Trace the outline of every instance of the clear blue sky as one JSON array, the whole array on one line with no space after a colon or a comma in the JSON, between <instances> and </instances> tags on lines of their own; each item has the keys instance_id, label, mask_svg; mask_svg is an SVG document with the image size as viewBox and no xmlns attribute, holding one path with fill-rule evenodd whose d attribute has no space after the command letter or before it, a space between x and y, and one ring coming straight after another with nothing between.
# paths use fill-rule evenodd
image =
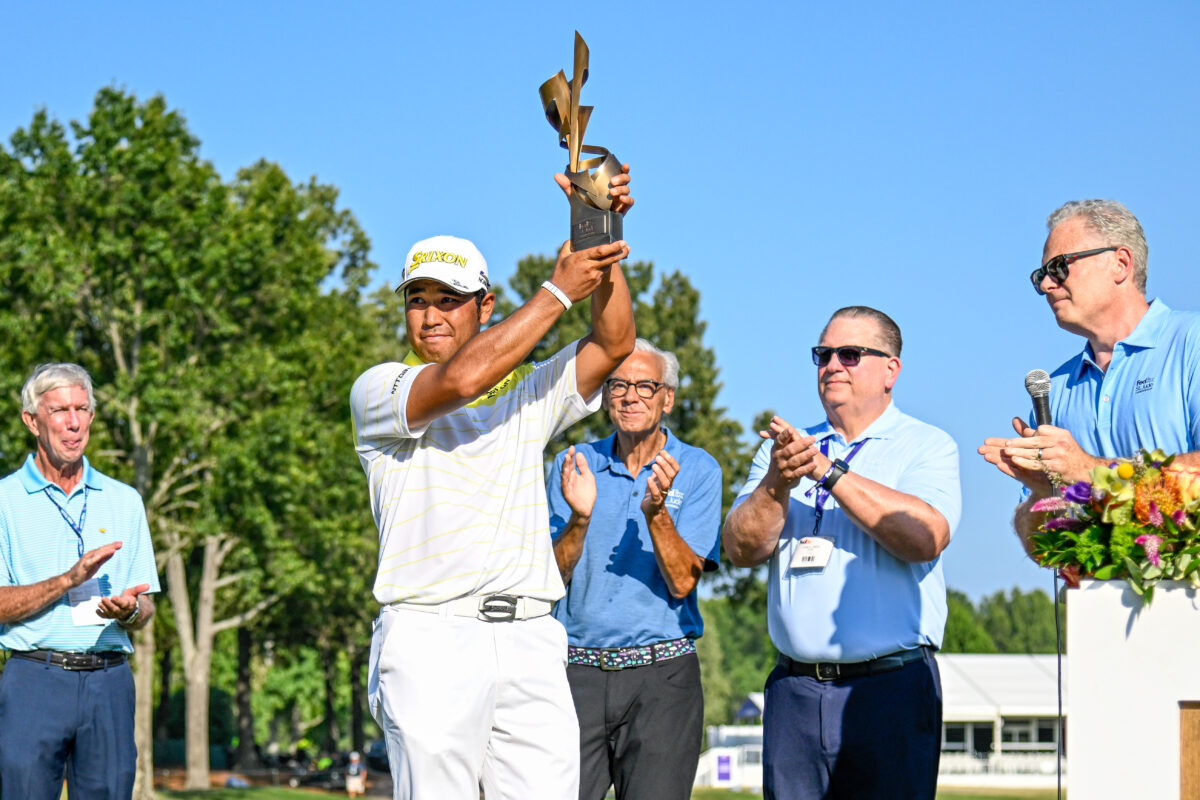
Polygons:
<instances>
[{"instance_id":1,"label":"clear blue sky","mask_svg":"<svg viewBox=\"0 0 1200 800\"><path fill-rule=\"evenodd\" d=\"M807 352L831 311L846 304L869 304L891 313L905 333L904 368L895 396L900 407L951 432L960 446L965 514L945 559L948 583L975 597L1014 586L1050 588L1050 576L1024 560L1007 526L1018 488L974 454L983 437L1008 433L1008 419L1029 409L1022 378L1031 368L1053 369L1082 345L1058 328L1026 277L1039 262L1046 215L1063 201L1087 197L1119 198L1140 216L1150 243L1149 293L1181 308L1197 308L1194 242L1200 120L1200 7L1193 3L1009 3L460 3L64 3L11 5L0 29L0 135L5 139L43 106L62 121L84 117L98 88L115 84L144 98L159 92L185 114L207 157L226 176L262 157L279 162L297 182L312 176L336 185L371 237L382 280L393 280L412 240L441 231L474 238L488 258L495 279L506 280L523 254L551 252L565 235L565 204L549 178L565 161L538 102L537 86L561 67L570 75L572 32L578 27L592 48L591 77L583 99L596 107L588 137L633 164L637 207L625 223L634 258L654 261L658 272L682 269L702 292L707 341L716 351L724 385L720 401L746 426L760 408L773 407L799 426L821 418Z\"/></svg>"}]
</instances>

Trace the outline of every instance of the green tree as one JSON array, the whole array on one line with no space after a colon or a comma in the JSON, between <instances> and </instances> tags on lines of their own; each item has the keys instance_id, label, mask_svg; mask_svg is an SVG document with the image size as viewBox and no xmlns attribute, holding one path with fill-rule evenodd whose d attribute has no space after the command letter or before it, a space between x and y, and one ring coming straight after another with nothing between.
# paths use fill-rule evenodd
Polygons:
<instances>
[{"instance_id":1,"label":"green tree","mask_svg":"<svg viewBox=\"0 0 1200 800\"><path fill-rule=\"evenodd\" d=\"M285 593L305 574L294 545L321 535L330 472L311 468L329 458L333 425L344 420L349 381L339 373L311 383L326 361L352 374L350 359L326 359L329 350L354 338L357 321L367 334L376 330L361 308L359 294L367 281L369 243L349 213L336 207L337 191L314 180L294 186L277 166L263 162L243 170L228 185L198 154L199 142L160 96L144 102L116 89L103 89L86 123L72 122L70 135L44 111L11 137L11 152L0 149L0 277L13 301L0 309L0 329L12 345L0 352L0 384L12 397L34 362L74 360L88 368L97 384L98 416L90 455L96 466L133 485L144 498L179 643L187 702L188 787L207 788L209 670L214 638L220 631L243 625ZM155 633L148 627L137 642L139 796L153 795L147 781ZM0 453L11 461L28 446L13 415L0 426ZM342 478L353 468L353 454L343 438L340 443ZM325 293L320 288L330 275L340 276L343 288Z\"/></svg>"},{"instance_id":2,"label":"green tree","mask_svg":"<svg viewBox=\"0 0 1200 800\"><path fill-rule=\"evenodd\" d=\"M951 589L947 591L948 612L942 648L945 653L997 653L997 647L991 636L984 627L974 606L968 596L962 592Z\"/></svg>"},{"instance_id":3,"label":"green tree","mask_svg":"<svg viewBox=\"0 0 1200 800\"><path fill-rule=\"evenodd\" d=\"M1023 592L1015 586L1008 597L1001 591L981 600L978 613L984 628L994 641L999 652L1006 653L1054 653L1056 646L1056 638L1053 602L1045 592L1039 589L1029 592Z\"/></svg>"},{"instance_id":4,"label":"green tree","mask_svg":"<svg viewBox=\"0 0 1200 800\"><path fill-rule=\"evenodd\" d=\"M758 582L754 585L762 596L753 601L726 596L714 597L701 601L701 609L705 622L705 634L701 642L711 636L720 654L719 659L701 659L701 669L706 701L705 716L706 724L724 724L729 722L749 692L762 691L768 674L774 665L777 653L769 638L765 608L765 584ZM710 685L714 691L710 697Z\"/></svg>"}]
</instances>

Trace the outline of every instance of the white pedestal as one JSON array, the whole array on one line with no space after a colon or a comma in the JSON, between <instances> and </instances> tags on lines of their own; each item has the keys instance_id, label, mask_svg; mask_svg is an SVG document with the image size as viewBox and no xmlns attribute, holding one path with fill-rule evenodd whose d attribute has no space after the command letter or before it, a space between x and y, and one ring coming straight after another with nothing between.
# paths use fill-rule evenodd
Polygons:
<instances>
[{"instance_id":1,"label":"white pedestal","mask_svg":"<svg viewBox=\"0 0 1200 800\"><path fill-rule=\"evenodd\" d=\"M1163 582L1156 587L1152 604L1148 607L1121 581L1084 581L1080 589L1067 591L1067 685L1071 686L1067 713L1068 797L1072 800L1100 800L1104 798L1152 798L1162 800L1180 797L1180 701L1200 701L1200 595L1182 584Z\"/></svg>"}]
</instances>

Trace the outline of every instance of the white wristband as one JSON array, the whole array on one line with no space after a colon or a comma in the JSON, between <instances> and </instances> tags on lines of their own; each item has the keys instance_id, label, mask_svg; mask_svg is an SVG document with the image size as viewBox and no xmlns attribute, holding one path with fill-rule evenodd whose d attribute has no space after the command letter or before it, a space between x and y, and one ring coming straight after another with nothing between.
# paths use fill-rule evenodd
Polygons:
<instances>
[{"instance_id":1,"label":"white wristband","mask_svg":"<svg viewBox=\"0 0 1200 800\"><path fill-rule=\"evenodd\" d=\"M552 294L563 305L565 310L569 310L573 304L569 297L558 287L550 281L546 279L541 286Z\"/></svg>"}]
</instances>

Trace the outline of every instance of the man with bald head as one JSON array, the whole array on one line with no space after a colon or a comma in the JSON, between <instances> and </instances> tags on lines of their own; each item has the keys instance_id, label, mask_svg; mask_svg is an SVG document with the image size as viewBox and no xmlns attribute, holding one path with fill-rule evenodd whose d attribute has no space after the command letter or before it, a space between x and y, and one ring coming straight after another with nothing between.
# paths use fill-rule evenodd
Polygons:
<instances>
[{"instance_id":1,"label":"man with bald head","mask_svg":"<svg viewBox=\"0 0 1200 800\"><path fill-rule=\"evenodd\" d=\"M1162 300L1146 298L1148 248L1141 223L1123 204L1109 199L1067 202L1049 216L1041 266L1030 275L1034 290L1044 297L1060 327L1085 339L1083 350L1051 373L1050 408L1053 424L1033 427L1034 420L1012 419L1015 436L988 438L979 450L986 460L1023 484L1029 496L1019 505L1013 522L1026 550L1044 515L1029 512L1030 505L1053 492L1051 478L1064 485L1088 479L1090 470L1115 458L1134 456L1142 448L1178 453L1177 464L1200 466L1200 355L1200 313L1171 310Z\"/></svg>"},{"instance_id":2,"label":"man with bald head","mask_svg":"<svg viewBox=\"0 0 1200 800\"><path fill-rule=\"evenodd\" d=\"M935 796L941 731L941 688L934 652L941 644L947 611L945 584L940 558L957 524L961 508L957 446L946 433L901 412L891 398L901 370L901 330L887 314L867 306L852 306L835 311L812 354L825 421L801 430L779 417L772 419L747 481L726 520L722 535L725 551L736 566L768 565L768 631L781 656L767 680L764 716L764 790L769 800L929 799Z\"/></svg>"}]
</instances>

